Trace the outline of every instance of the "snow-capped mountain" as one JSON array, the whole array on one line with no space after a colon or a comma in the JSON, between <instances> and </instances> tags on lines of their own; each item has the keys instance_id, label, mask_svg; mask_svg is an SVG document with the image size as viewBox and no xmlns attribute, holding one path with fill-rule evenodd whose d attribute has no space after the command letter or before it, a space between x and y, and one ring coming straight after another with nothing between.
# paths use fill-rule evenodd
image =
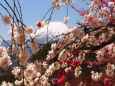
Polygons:
<instances>
[{"instance_id":1,"label":"snow-capped mountain","mask_svg":"<svg viewBox=\"0 0 115 86\"><path fill-rule=\"evenodd\" d=\"M68 26L62 22L50 22L49 25L45 25L45 26L37 30L37 31L34 35L36 36L40 43L45 43L47 36L48 34L48 40L50 40L57 36L67 32L68 30ZM48 29L47 30L47 28L48 28Z\"/></svg>"},{"instance_id":2,"label":"snow-capped mountain","mask_svg":"<svg viewBox=\"0 0 115 86\"><path fill-rule=\"evenodd\" d=\"M48 25L46 25L45 26L37 30L37 32L35 34L32 34L32 35L36 36L37 39L40 44L44 44L46 40L47 34L48 34L48 38L49 40L53 39L55 37L62 34L68 32L69 29L67 25L62 22L59 21L59 22L51 22L49 23L49 26ZM1 41L0 44L1 46L8 47L8 44L10 44L11 42L10 40L7 40L5 43L4 41ZM47 33L47 27L48 27L48 33ZM6 43L6 42L8 42ZM59 36L60 37L60 36ZM7 43L8 43L8 44Z\"/></svg>"}]
</instances>

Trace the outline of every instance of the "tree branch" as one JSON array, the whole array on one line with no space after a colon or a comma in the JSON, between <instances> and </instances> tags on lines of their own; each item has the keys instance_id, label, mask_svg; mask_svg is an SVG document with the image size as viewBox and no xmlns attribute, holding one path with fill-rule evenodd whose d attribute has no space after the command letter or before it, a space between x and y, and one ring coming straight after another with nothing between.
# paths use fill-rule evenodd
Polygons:
<instances>
[{"instance_id":1,"label":"tree branch","mask_svg":"<svg viewBox=\"0 0 115 86\"><path fill-rule=\"evenodd\" d=\"M106 42L104 42L101 44L100 45L87 47L87 46L78 47L77 50L88 50L95 51L100 49L110 44L115 42L115 35L114 35L110 38L112 39L110 39Z\"/></svg>"}]
</instances>

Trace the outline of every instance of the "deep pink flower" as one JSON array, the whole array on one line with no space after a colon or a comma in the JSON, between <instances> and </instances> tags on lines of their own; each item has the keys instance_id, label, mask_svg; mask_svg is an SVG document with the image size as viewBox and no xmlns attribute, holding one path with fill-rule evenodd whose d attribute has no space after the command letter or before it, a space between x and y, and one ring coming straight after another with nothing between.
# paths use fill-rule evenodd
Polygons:
<instances>
[{"instance_id":1,"label":"deep pink flower","mask_svg":"<svg viewBox=\"0 0 115 86\"><path fill-rule=\"evenodd\" d=\"M58 80L58 78L55 78L51 81L55 84L57 84Z\"/></svg>"},{"instance_id":2,"label":"deep pink flower","mask_svg":"<svg viewBox=\"0 0 115 86\"><path fill-rule=\"evenodd\" d=\"M57 84L64 84L66 81L66 77L64 75L62 76L57 80Z\"/></svg>"},{"instance_id":3,"label":"deep pink flower","mask_svg":"<svg viewBox=\"0 0 115 86\"><path fill-rule=\"evenodd\" d=\"M72 65L76 66L80 66L81 62L80 64L80 60L73 60Z\"/></svg>"},{"instance_id":4,"label":"deep pink flower","mask_svg":"<svg viewBox=\"0 0 115 86\"><path fill-rule=\"evenodd\" d=\"M61 69L58 70L59 76L59 77L64 75L64 71Z\"/></svg>"},{"instance_id":5,"label":"deep pink flower","mask_svg":"<svg viewBox=\"0 0 115 86\"><path fill-rule=\"evenodd\" d=\"M38 21L37 26L39 28L41 28L43 25L41 21Z\"/></svg>"},{"instance_id":6,"label":"deep pink flower","mask_svg":"<svg viewBox=\"0 0 115 86\"><path fill-rule=\"evenodd\" d=\"M71 67L69 67L65 69L66 74L71 75L75 74L74 73L74 72Z\"/></svg>"},{"instance_id":7,"label":"deep pink flower","mask_svg":"<svg viewBox=\"0 0 115 86\"><path fill-rule=\"evenodd\" d=\"M60 84L64 84L66 81L66 77L64 75L59 78L56 78L52 80L53 83L59 85Z\"/></svg>"},{"instance_id":8,"label":"deep pink flower","mask_svg":"<svg viewBox=\"0 0 115 86\"><path fill-rule=\"evenodd\" d=\"M108 0L101 0L99 1L103 4L107 4Z\"/></svg>"},{"instance_id":9,"label":"deep pink flower","mask_svg":"<svg viewBox=\"0 0 115 86\"><path fill-rule=\"evenodd\" d=\"M67 59L66 62L68 65L69 67L71 65L73 61L69 59Z\"/></svg>"},{"instance_id":10,"label":"deep pink flower","mask_svg":"<svg viewBox=\"0 0 115 86\"><path fill-rule=\"evenodd\" d=\"M79 52L75 50L70 52L72 53L71 54L75 55L78 54L79 54Z\"/></svg>"},{"instance_id":11,"label":"deep pink flower","mask_svg":"<svg viewBox=\"0 0 115 86\"><path fill-rule=\"evenodd\" d=\"M110 83L111 80L107 78L105 79L104 80L104 85L107 86L111 86L111 81Z\"/></svg>"}]
</instances>

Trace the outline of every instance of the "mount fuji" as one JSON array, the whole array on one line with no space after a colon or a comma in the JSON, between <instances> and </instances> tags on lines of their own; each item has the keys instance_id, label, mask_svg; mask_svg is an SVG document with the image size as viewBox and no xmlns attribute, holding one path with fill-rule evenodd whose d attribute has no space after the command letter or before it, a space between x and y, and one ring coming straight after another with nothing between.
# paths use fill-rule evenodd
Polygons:
<instances>
[{"instance_id":1,"label":"mount fuji","mask_svg":"<svg viewBox=\"0 0 115 86\"><path fill-rule=\"evenodd\" d=\"M37 32L33 35L36 37L40 43L45 43L45 42L48 36L48 41L52 39L55 40L55 39L53 38L57 36L65 33L68 32L69 29L67 25L60 21L58 22L50 22L49 25L45 25L45 26L37 30ZM58 37L59 38L62 36Z\"/></svg>"},{"instance_id":2,"label":"mount fuji","mask_svg":"<svg viewBox=\"0 0 115 86\"><path fill-rule=\"evenodd\" d=\"M69 31L69 29L67 25L60 21L59 22L50 22L49 25L46 25L43 27L37 30L37 32L35 34L31 34L36 37L38 41L38 43L43 44L45 43L46 40L46 38L48 34L48 40L50 40L53 39L53 40L56 40L56 38L54 39L54 37L58 36L57 36L65 33ZM8 44L10 44L11 42L10 40L8 40L6 42L3 41L0 42L0 46L8 47ZM48 27L48 33L47 33L47 27ZM61 38L62 36L59 36L58 38ZM6 43L6 42L8 42ZM8 43L8 44L7 44Z\"/></svg>"}]
</instances>

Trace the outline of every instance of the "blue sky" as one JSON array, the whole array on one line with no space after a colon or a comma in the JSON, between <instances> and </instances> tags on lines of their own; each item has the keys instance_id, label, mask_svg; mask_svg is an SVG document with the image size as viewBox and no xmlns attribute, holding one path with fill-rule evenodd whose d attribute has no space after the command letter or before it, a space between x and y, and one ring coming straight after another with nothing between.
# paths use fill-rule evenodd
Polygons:
<instances>
[{"instance_id":1,"label":"blue sky","mask_svg":"<svg viewBox=\"0 0 115 86\"><path fill-rule=\"evenodd\" d=\"M35 29L36 25L36 21L41 20L39 19L43 19L42 18L46 12L51 6L51 0L20 0L21 6L22 6L23 18L25 24L29 26L33 26ZM53 14L52 17L52 21L62 21L64 16L66 16L66 8L65 6L61 6L63 7L59 10L57 10L55 9ZM81 21L82 19L76 11L70 8L69 9L69 18L70 16L69 26L75 26L77 22L77 21ZM4 38L6 39L10 39L10 37L7 33L9 28L9 26L5 26L2 22L3 21L0 21L0 35ZM86 10L87 6L87 5L80 0L80 2L78 2L75 6L75 7L80 8L85 8ZM4 10L0 7L0 12L4 14L6 14ZM3 20L1 18L0 16L0 20Z\"/></svg>"}]
</instances>

